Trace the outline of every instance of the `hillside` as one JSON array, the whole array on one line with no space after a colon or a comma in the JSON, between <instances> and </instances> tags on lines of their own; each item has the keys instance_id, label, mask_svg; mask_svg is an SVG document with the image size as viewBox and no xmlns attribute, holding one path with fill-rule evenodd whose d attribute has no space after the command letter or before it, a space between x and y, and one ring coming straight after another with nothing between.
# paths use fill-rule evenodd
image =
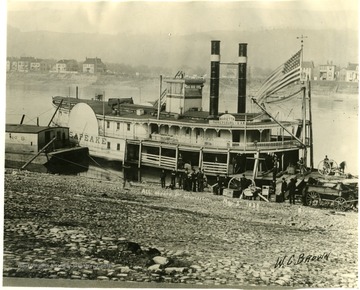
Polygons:
<instances>
[{"instance_id":1,"label":"hillside","mask_svg":"<svg viewBox=\"0 0 360 290\"><path fill-rule=\"evenodd\" d=\"M88 57L99 57L106 62L122 63L132 65L158 66L166 68L184 69L188 67L194 68L198 67L205 68L209 67L210 41L214 39L221 39L221 48L222 62L236 62L238 54L238 42L248 42L249 66L273 69L286 60L299 49L299 41L295 38L302 34L309 36L305 43L304 60L311 59L317 64L326 63L329 59L335 64L344 66L349 62L356 62L358 50L358 31L324 30L276 29L252 31L215 31L184 35L177 35L151 34L146 35L132 34L123 34L111 35L92 33L61 33L45 31L22 32L8 25L7 48L8 56L33 56L41 58L53 58L60 59L67 58L81 61Z\"/></svg>"}]
</instances>

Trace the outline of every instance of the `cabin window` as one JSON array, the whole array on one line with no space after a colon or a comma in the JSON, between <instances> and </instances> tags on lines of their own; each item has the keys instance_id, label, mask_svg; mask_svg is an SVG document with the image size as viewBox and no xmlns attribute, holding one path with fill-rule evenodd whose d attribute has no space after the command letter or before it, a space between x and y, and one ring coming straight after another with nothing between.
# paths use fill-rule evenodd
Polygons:
<instances>
[{"instance_id":1,"label":"cabin window","mask_svg":"<svg viewBox=\"0 0 360 290\"><path fill-rule=\"evenodd\" d=\"M127 131L130 131L130 123L127 123Z\"/></svg>"},{"instance_id":2,"label":"cabin window","mask_svg":"<svg viewBox=\"0 0 360 290\"><path fill-rule=\"evenodd\" d=\"M117 147L118 152L120 149L120 144L118 142Z\"/></svg>"},{"instance_id":3,"label":"cabin window","mask_svg":"<svg viewBox=\"0 0 360 290\"><path fill-rule=\"evenodd\" d=\"M190 128L186 128L186 134L190 134Z\"/></svg>"},{"instance_id":4,"label":"cabin window","mask_svg":"<svg viewBox=\"0 0 360 290\"><path fill-rule=\"evenodd\" d=\"M198 127L196 130L196 135L199 136L200 134L200 129Z\"/></svg>"},{"instance_id":5,"label":"cabin window","mask_svg":"<svg viewBox=\"0 0 360 290\"><path fill-rule=\"evenodd\" d=\"M117 122L117 130L121 129L120 128L120 124L121 123Z\"/></svg>"},{"instance_id":6,"label":"cabin window","mask_svg":"<svg viewBox=\"0 0 360 290\"><path fill-rule=\"evenodd\" d=\"M110 121L107 121L107 128L110 128Z\"/></svg>"},{"instance_id":7,"label":"cabin window","mask_svg":"<svg viewBox=\"0 0 360 290\"><path fill-rule=\"evenodd\" d=\"M217 137L221 137L221 131L217 131Z\"/></svg>"},{"instance_id":8,"label":"cabin window","mask_svg":"<svg viewBox=\"0 0 360 290\"><path fill-rule=\"evenodd\" d=\"M33 142L31 142L30 144L32 147L33 143Z\"/></svg>"},{"instance_id":9,"label":"cabin window","mask_svg":"<svg viewBox=\"0 0 360 290\"><path fill-rule=\"evenodd\" d=\"M9 133L9 138L12 138L11 133Z\"/></svg>"},{"instance_id":10,"label":"cabin window","mask_svg":"<svg viewBox=\"0 0 360 290\"><path fill-rule=\"evenodd\" d=\"M110 149L111 147L111 143L109 142L107 142L107 149Z\"/></svg>"}]
</instances>

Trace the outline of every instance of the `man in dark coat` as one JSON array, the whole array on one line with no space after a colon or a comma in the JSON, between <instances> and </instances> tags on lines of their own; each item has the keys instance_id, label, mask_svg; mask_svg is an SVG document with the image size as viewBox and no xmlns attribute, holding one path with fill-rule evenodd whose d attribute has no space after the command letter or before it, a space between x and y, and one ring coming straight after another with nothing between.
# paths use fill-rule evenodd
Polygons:
<instances>
[{"instance_id":1,"label":"man in dark coat","mask_svg":"<svg viewBox=\"0 0 360 290\"><path fill-rule=\"evenodd\" d=\"M160 177L161 181L161 187L164 188L165 188L166 184L165 186L166 180L166 174L165 170L162 170Z\"/></svg>"},{"instance_id":2,"label":"man in dark coat","mask_svg":"<svg viewBox=\"0 0 360 290\"><path fill-rule=\"evenodd\" d=\"M201 192L203 191L204 187L204 173L203 173L201 168L200 168L197 174L197 175L198 191Z\"/></svg>"},{"instance_id":3,"label":"man in dark coat","mask_svg":"<svg viewBox=\"0 0 360 290\"><path fill-rule=\"evenodd\" d=\"M197 172L196 174L195 169L193 169L191 176L192 191L195 192L197 191Z\"/></svg>"},{"instance_id":4,"label":"man in dark coat","mask_svg":"<svg viewBox=\"0 0 360 290\"><path fill-rule=\"evenodd\" d=\"M287 189L289 190L289 200L290 204L295 204L295 199L296 183L296 179L292 178L291 179Z\"/></svg>"},{"instance_id":5,"label":"man in dark coat","mask_svg":"<svg viewBox=\"0 0 360 290\"><path fill-rule=\"evenodd\" d=\"M175 168L173 171L172 169L171 176L171 187L173 190L176 186L176 173Z\"/></svg>"},{"instance_id":6,"label":"man in dark coat","mask_svg":"<svg viewBox=\"0 0 360 290\"><path fill-rule=\"evenodd\" d=\"M223 195L223 191L225 187L225 179L224 177L220 177L219 181L218 185L219 183L219 195Z\"/></svg>"},{"instance_id":7,"label":"man in dark coat","mask_svg":"<svg viewBox=\"0 0 360 290\"><path fill-rule=\"evenodd\" d=\"M279 200L279 202L284 202L285 200L285 194L287 190L287 183L284 177L282 178L281 191L281 192Z\"/></svg>"},{"instance_id":8,"label":"man in dark coat","mask_svg":"<svg viewBox=\"0 0 360 290\"><path fill-rule=\"evenodd\" d=\"M188 170L186 168L184 172L182 172L181 177L182 188L183 190L187 190L188 184L187 178L188 174Z\"/></svg>"}]
</instances>

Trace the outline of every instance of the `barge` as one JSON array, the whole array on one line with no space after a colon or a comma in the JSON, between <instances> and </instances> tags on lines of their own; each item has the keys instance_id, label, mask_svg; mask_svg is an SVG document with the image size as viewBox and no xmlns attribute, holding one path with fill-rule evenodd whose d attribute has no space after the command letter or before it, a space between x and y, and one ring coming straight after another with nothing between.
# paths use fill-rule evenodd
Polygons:
<instances>
[{"instance_id":1,"label":"barge","mask_svg":"<svg viewBox=\"0 0 360 290\"><path fill-rule=\"evenodd\" d=\"M85 165L88 155L88 148L76 146L72 146L69 136L69 127L55 127L20 124L6 124L5 143L5 165L10 162L13 162L23 164L21 169L24 169L31 163L43 165L65 164L70 165L68 163Z\"/></svg>"}]
</instances>

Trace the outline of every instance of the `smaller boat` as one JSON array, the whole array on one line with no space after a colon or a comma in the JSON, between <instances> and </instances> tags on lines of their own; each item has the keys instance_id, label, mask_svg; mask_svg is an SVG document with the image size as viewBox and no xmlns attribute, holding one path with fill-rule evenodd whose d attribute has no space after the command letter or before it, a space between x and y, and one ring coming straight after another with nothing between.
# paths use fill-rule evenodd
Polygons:
<instances>
[{"instance_id":1,"label":"smaller boat","mask_svg":"<svg viewBox=\"0 0 360 290\"><path fill-rule=\"evenodd\" d=\"M75 144L70 142L68 127L55 127L19 124L6 124L5 143L5 166L7 161L24 163L20 169L24 169L31 163L45 165L49 163L56 164L64 164L65 162L71 164L83 164L88 157L88 147L80 147Z\"/></svg>"}]
</instances>

